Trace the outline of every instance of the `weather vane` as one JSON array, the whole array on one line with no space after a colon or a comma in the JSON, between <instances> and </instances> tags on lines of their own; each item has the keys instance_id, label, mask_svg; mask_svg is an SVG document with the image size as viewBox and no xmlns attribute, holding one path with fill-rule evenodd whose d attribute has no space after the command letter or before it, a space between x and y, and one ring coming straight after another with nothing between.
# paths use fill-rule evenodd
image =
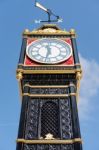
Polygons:
<instances>
[{"instance_id":1,"label":"weather vane","mask_svg":"<svg viewBox=\"0 0 99 150\"><path fill-rule=\"evenodd\" d=\"M48 20L35 20L35 23L48 22L48 23L55 22L62 22L62 18L61 18L53 13L51 10L52 9L48 9L46 8L38 2L36 1L38 0L35 0L35 7L37 7L41 9L47 13L48 15ZM55 18L56 19L51 19L51 16L54 16Z\"/></svg>"}]
</instances>

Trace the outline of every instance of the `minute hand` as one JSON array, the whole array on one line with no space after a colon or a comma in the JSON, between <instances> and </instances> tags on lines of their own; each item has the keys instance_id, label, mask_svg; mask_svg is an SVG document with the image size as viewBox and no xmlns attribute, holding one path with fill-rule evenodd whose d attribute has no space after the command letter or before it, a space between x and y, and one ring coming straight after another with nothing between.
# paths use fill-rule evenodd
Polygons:
<instances>
[{"instance_id":1,"label":"minute hand","mask_svg":"<svg viewBox=\"0 0 99 150\"><path fill-rule=\"evenodd\" d=\"M47 45L46 47L47 49L46 58L49 57L50 53L51 55L51 50L50 46Z\"/></svg>"}]
</instances>

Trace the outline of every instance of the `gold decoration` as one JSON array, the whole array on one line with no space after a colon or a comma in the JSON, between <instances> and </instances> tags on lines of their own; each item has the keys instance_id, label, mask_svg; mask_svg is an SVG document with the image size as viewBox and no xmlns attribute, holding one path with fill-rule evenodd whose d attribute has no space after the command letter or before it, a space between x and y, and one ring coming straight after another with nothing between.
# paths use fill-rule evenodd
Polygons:
<instances>
[{"instance_id":1,"label":"gold decoration","mask_svg":"<svg viewBox=\"0 0 99 150\"><path fill-rule=\"evenodd\" d=\"M29 29L25 29L24 31L25 33L29 33L30 32Z\"/></svg>"},{"instance_id":2,"label":"gold decoration","mask_svg":"<svg viewBox=\"0 0 99 150\"><path fill-rule=\"evenodd\" d=\"M74 36L75 38L76 34L74 29L69 30L71 31L69 32L65 30L61 30L58 26L57 28L57 25L53 24L46 24L36 30L30 31L27 29L25 29L24 33L23 31L23 36L36 35L72 35L73 38Z\"/></svg>"},{"instance_id":3,"label":"gold decoration","mask_svg":"<svg viewBox=\"0 0 99 150\"><path fill-rule=\"evenodd\" d=\"M79 95L80 83L80 81L82 77L82 72L77 72L76 76L77 82L77 100L78 102Z\"/></svg>"},{"instance_id":4,"label":"gold decoration","mask_svg":"<svg viewBox=\"0 0 99 150\"><path fill-rule=\"evenodd\" d=\"M75 29L71 29L70 32L70 33L75 34Z\"/></svg>"},{"instance_id":5,"label":"gold decoration","mask_svg":"<svg viewBox=\"0 0 99 150\"><path fill-rule=\"evenodd\" d=\"M83 77L82 76L81 72L77 72L76 77L77 80L79 80Z\"/></svg>"},{"instance_id":6,"label":"gold decoration","mask_svg":"<svg viewBox=\"0 0 99 150\"><path fill-rule=\"evenodd\" d=\"M56 31L56 29L51 28L47 28L42 31L44 32L55 33Z\"/></svg>"},{"instance_id":7,"label":"gold decoration","mask_svg":"<svg viewBox=\"0 0 99 150\"><path fill-rule=\"evenodd\" d=\"M51 98L56 97L63 97L76 96L76 93L62 94L34 94L26 93L22 93L22 96L37 97L51 97L49 98L53 97Z\"/></svg>"},{"instance_id":8,"label":"gold decoration","mask_svg":"<svg viewBox=\"0 0 99 150\"><path fill-rule=\"evenodd\" d=\"M62 74L67 73L72 73L81 72L81 69L73 69L69 70L71 69L65 70L27 70L21 69L17 69L17 71L20 71L24 73L25 74L33 74L31 73L36 74L46 74L44 73L48 74L52 74L50 73L54 74L58 73L56 74L60 74L64 73ZM46 67L47 67L47 66L46 65Z\"/></svg>"},{"instance_id":9,"label":"gold decoration","mask_svg":"<svg viewBox=\"0 0 99 150\"><path fill-rule=\"evenodd\" d=\"M22 72L17 72L16 77L19 81L20 80L23 78Z\"/></svg>"},{"instance_id":10,"label":"gold decoration","mask_svg":"<svg viewBox=\"0 0 99 150\"><path fill-rule=\"evenodd\" d=\"M71 28L70 33L72 36L72 38L75 38L76 37L76 33L74 29L72 29Z\"/></svg>"},{"instance_id":11,"label":"gold decoration","mask_svg":"<svg viewBox=\"0 0 99 150\"><path fill-rule=\"evenodd\" d=\"M47 85L49 86L45 85L44 86L42 85L38 86L27 84L24 85L24 87L37 88L67 88L73 86L74 87L76 86L72 83L73 84L65 85L57 85L59 86L55 85Z\"/></svg>"},{"instance_id":12,"label":"gold decoration","mask_svg":"<svg viewBox=\"0 0 99 150\"><path fill-rule=\"evenodd\" d=\"M23 77L23 76L22 72L18 71L20 72L17 72L16 76L17 80L18 78L19 84L20 95L22 98L22 88L21 81Z\"/></svg>"},{"instance_id":13,"label":"gold decoration","mask_svg":"<svg viewBox=\"0 0 99 150\"><path fill-rule=\"evenodd\" d=\"M57 34L64 35L70 35L70 33L66 31L58 30L52 30L54 31L50 30L33 30L35 31L27 32L24 31L23 35L33 35L37 34L35 35L41 34L39 35L43 34L50 35L52 34L57 35Z\"/></svg>"},{"instance_id":14,"label":"gold decoration","mask_svg":"<svg viewBox=\"0 0 99 150\"><path fill-rule=\"evenodd\" d=\"M45 138L47 140L51 140L55 139L51 133L48 133Z\"/></svg>"},{"instance_id":15,"label":"gold decoration","mask_svg":"<svg viewBox=\"0 0 99 150\"><path fill-rule=\"evenodd\" d=\"M32 144L68 144L81 143L82 145L82 139L80 138L74 138L76 139L65 140L67 139L63 140L59 140L55 139L51 140L43 140L45 139L41 140L43 139L39 140L29 140L21 139L17 139L16 142L19 143Z\"/></svg>"},{"instance_id":16,"label":"gold decoration","mask_svg":"<svg viewBox=\"0 0 99 150\"><path fill-rule=\"evenodd\" d=\"M44 25L40 28L36 29L38 30L29 31L27 28L23 33L23 35L31 35L35 34L33 35L37 34L36 35L40 34L44 34L49 35L47 34L52 35L50 34L58 35L56 34L65 35L70 35L71 33L64 30L62 30L58 27L56 25L50 24L51 25L47 24L45 25Z\"/></svg>"}]
</instances>

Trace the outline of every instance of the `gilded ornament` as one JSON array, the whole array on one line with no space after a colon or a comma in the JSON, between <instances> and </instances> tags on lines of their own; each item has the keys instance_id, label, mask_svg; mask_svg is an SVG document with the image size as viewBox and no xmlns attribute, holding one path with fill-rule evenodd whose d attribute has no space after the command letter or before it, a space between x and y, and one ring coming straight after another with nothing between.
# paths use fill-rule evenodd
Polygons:
<instances>
[{"instance_id":1,"label":"gilded ornament","mask_svg":"<svg viewBox=\"0 0 99 150\"><path fill-rule=\"evenodd\" d=\"M51 133L48 133L45 138L47 140L51 140L55 139Z\"/></svg>"},{"instance_id":2,"label":"gilded ornament","mask_svg":"<svg viewBox=\"0 0 99 150\"><path fill-rule=\"evenodd\" d=\"M82 76L81 72L77 72L76 77L77 80L79 80L83 77Z\"/></svg>"},{"instance_id":3,"label":"gilded ornament","mask_svg":"<svg viewBox=\"0 0 99 150\"><path fill-rule=\"evenodd\" d=\"M17 79L20 80L23 78L22 72L18 72L16 76Z\"/></svg>"},{"instance_id":4,"label":"gilded ornament","mask_svg":"<svg viewBox=\"0 0 99 150\"><path fill-rule=\"evenodd\" d=\"M80 138L74 138L76 139L65 140L67 139L63 140L56 140L58 139L51 140L47 139L49 140L42 139L40 140L29 140L21 139L17 139L16 142L19 143L32 144L71 144L78 143L82 143L82 139Z\"/></svg>"},{"instance_id":5,"label":"gilded ornament","mask_svg":"<svg viewBox=\"0 0 99 150\"><path fill-rule=\"evenodd\" d=\"M24 32L25 33L29 33L29 29L25 29Z\"/></svg>"},{"instance_id":6,"label":"gilded ornament","mask_svg":"<svg viewBox=\"0 0 99 150\"><path fill-rule=\"evenodd\" d=\"M75 29L71 29L70 32L70 33L75 34Z\"/></svg>"}]
</instances>

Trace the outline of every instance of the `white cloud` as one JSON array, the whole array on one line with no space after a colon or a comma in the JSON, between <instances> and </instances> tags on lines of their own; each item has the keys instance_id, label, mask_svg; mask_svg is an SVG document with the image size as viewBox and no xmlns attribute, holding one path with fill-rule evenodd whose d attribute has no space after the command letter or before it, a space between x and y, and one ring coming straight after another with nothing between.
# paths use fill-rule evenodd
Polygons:
<instances>
[{"instance_id":1,"label":"white cloud","mask_svg":"<svg viewBox=\"0 0 99 150\"><path fill-rule=\"evenodd\" d=\"M80 59L83 71L83 76L81 82L80 92L80 96L79 100L80 99L78 107L79 107L79 109L80 119L83 120L90 119L90 115L94 108L93 106L99 90L99 64L94 60L89 60L85 58L80 55Z\"/></svg>"}]
</instances>

